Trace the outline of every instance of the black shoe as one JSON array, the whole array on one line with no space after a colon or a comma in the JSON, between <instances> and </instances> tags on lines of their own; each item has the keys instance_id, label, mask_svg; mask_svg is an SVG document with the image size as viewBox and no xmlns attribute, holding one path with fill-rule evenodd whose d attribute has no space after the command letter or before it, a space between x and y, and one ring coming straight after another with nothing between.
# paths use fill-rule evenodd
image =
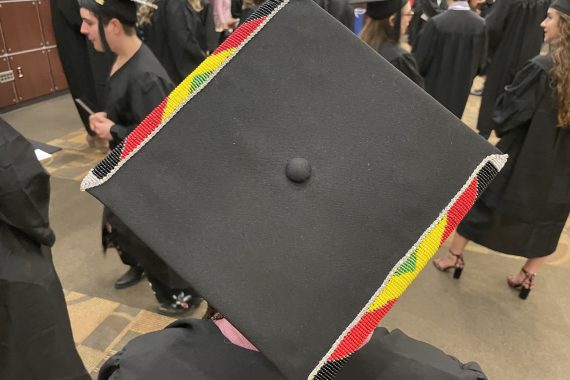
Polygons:
<instances>
[{"instance_id":1,"label":"black shoe","mask_svg":"<svg viewBox=\"0 0 570 380\"><path fill-rule=\"evenodd\" d=\"M175 317L176 316L180 316L186 313L191 309L187 308L184 308L178 307L173 304L160 304L158 308L157 309L158 313L162 315Z\"/></svg>"},{"instance_id":2,"label":"black shoe","mask_svg":"<svg viewBox=\"0 0 570 380\"><path fill-rule=\"evenodd\" d=\"M134 267L130 267L130 269L117 280L113 286L117 289L121 289L129 287L134 285L139 282L142 278L144 272L142 268Z\"/></svg>"},{"instance_id":3,"label":"black shoe","mask_svg":"<svg viewBox=\"0 0 570 380\"><path fill-rule=\"evenodd\" d=\"M196 302L200 303L200 298L191 296L183 291L180 291L171 295L172 301L174 302L162 301L159 299L158 313L163 315L172 316L178 316L184 314L189 311L191 307L196 306Z\"/></svg>"}]
</instances>

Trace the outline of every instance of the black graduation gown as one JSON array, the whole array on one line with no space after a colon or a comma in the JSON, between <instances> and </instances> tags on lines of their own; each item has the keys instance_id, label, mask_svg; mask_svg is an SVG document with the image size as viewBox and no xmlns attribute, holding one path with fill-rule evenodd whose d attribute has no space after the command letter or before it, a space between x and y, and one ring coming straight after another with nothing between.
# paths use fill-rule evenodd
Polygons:
<instances>
[{"instance_id":1,"label":"black graduation gown","mask_svg":"<svg viewBox=\"0 0 570 380\"><path fill-rule=\"evenodd\" d=\"M489 44L488 49L488 65L486 69L486 78L478 120L477 129L481 131L489 132L494 129L492 114L497 99L507 85L511 83L515 75L525 63L539 53L543 42L543 31L539 24L545 18L550 0L498 0L487 17L486 24Z\"/></svg>"},{"instance_id":2,"label":"black graduation gown","mask_svg":"<svg viewBox=\"0 0 570 380\"><path fill-rule=\"evenodd\" d=\"M112 148L118 145L174 88L166 72L148 47L143 44L136 54L108 79L105 111L116 124L110 129L114 139L111 143ZM124 263L131 266L141 264L151 280L156 279L165 285L173 289L185 289L190 286L162 260L117 217L106 207L103 216L103 244L105 249L109 247L117 247L121 252L126 254L120 255ZM108 222L112 227L112 233L105 227Z\"/></svg>"},{"instance_id":3,"label":"black graduation gown","mask_svg":"<svg viewBox=\"0 0 570 380\"><path fill-rule=\"evenodd\" d=\"M315 0L315 2L330 14L352 31L354 31L355 15L353 6L348 3L348 0Z\"/></svg>"},{"instance_id":4,"label":"black graduation gown","mask_svg":"<svg viewBox=\"0 0 570 380\"><path fill-rule=\"evenodd\" d=\"M496 147L509 155L509 161L458 227L458 232L470 240L496 251L532 258L546 256L555 251L570 210L570 129L557 127L557 112L550 83L549 72L553 64L550 56L538 56L530 61L516 76L513 82L498 99L494 115L497 135L502 138Z\"/></svg>"},{"instance_id":5,"label":"black graduation gown","mask_svg":"<svg viewBox=\"0 0 570 380\"><path fill-rule=\"evenodd\" d=\"M210 320L199 320L185 319L174 322L164 330L137 337L104 364L99 375L99 380L153 380L161 378L172 380L224 380L233 379L264 380L282 380L286 379L273 364L260 353L242 348L230 343ZM341 380L380 380L387 379L410 380L422 379L427 380L483 380L487 379L476 363L463 364L433 346L411 339L397 329L390 333L381 327L374 334L370 342L353 356L348 363L334 379Z\"/></svg>"},{"instance_id":6,"label":"black graduation gown","mask_svg":"<svg viewBox=\"0 0 570 380\"><path fill-rule=\"evenodd\" d=\"M116 124L110 129L114 139L111 143L112 148L119 144L131 131L135 129L150 112L172 91L174 87L168 75L152 52L146 45L142 44L139 50L118 70L108 78L105 103L106 116Z\"/></svg>"},{"instance_id":7,"label":"black graduation gown","mask_svg":"<svg viewBox=\"0 0 570 380\"><path fill-rule=\"evenodd\" d=\"M94 105L98 105L98 100L88 48L88 44L90 44L80 32L82 21L79 11L79 6L77 0L51 0L52 21L54 32L57 42L57 48L72 98L80 98L89 104ZM92 135L94 134L89 127L89 116L83 109L76 105L78 112L87 132Z\"/></svg>"},{"instance_id":8,"label":"black graduation gown","mask_svg":"<svg viewBox=\"0 0 570 380\"><path fill-rule=\"evenodd\" d=\"M50 247L54 244L55 236L49 225L48 213L49 207L49 177L37 160L32 145L10 126L0 118L0 380L61 380L90 379L75 348L62 288L53 264Z\"/></svg>"},{"instance_id":9,"label":"black graduation gown","mask_svg":"<svg viewBox=\"0 0 570 380\"><path fill-rule=\"evenodd\" d=\"M96 112L102 110L105 104L105 98L107 82L113 64L116 58L115 54L111 51L101 52L96 51L92 43L88 43L88 51L94 83L96 95L96 102L91 105L92 109Z\"/></svg>"},{"instance_id":10,"label":"black graduation gown","mask_svg":"<svg viewBox=\"0 0 570 380\"><path fill-rule=\"evenodd\" d=\"M420 74L424 77L426 91L456 116L461 118L468 98L473 79L483 69L486 55L486 47L485 24L484 20L473 12L468 10L455 10L451 9L430 19L426 24L420 36L417 48L414 53L419 69Z\"/></svg>"},{"instance_id":11,"label":"black graduation gown","mask_svg":"<svg viewBox=\"0 0 570 380\"><path fill-rule=\"evenodd\" d=\"M206 17L209 5L204 3L204 9L197 13L186 0L160 0L156 3L158 7L153 14L150 25L143 29L144 42L148 45L167 72L172 81L177 85L184 79L205 59L208 48L206 37Z\"/></svg>"},{"instance_id":12,"label":"black graduation gown","mask_svg":"<svg viewBox=\"0 0 570 380\"><path fill-rule=\"evenodd\" d=\"M415 50L417 46L417 41L422 29L426 22L423 17L432 18L448 9L447 0L442 0L439 5L438 5L436 0L415 0L412 9L414 13L410 22L408 33L408 41L411 46Z\"/></svg>"},{"instance_id":13,"label":"black graduation gown","mask_svg":"<svg viewBox=\"0 0 570 380\"><path fill-rule=\"evenodd\" d=\"M424 82L423 78L419 73L416 61L412 54L404 50L398 43L390 42L383 42L378 49L379 54L383 56L390 63L420 87L424 88Z\"/></svg>"}]
</instances>

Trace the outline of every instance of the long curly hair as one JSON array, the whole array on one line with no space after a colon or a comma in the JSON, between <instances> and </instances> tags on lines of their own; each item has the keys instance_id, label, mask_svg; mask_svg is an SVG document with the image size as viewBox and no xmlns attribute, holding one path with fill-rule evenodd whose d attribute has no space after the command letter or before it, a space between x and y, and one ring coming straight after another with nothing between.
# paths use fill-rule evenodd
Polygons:
<instances>
[{"instance_id":1,"label":"long curly hair","mask_svg":"<svg viewBox=\"0 0 570 380\"><path fill-rule=\"evenodd\" d=\"M559 21L558 25L560 33L560 38L553 50L552 54L554 65L551 73L553 77L555 98L556 98L558 109L558 126L563 127L570 127L570 16L559 12Z\"/></svg>"}]
</instances>

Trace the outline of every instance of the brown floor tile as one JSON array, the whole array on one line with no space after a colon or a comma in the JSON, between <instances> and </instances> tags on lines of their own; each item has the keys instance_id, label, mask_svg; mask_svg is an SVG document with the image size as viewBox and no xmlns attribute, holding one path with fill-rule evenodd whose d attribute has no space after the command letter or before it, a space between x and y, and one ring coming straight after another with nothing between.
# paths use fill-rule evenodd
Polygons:
<instances>
[{"instance_id":1,"label":"brown floor tile","mask_svg":"<svg viewBox=\"0 0 570 380\"><path fill-rule=\"evenodd\" d=\"M131 322L131 320L119 315L114 314L110 315L101 323L97 327L82 343L82 345L104 352L109 348L112 342L116 340L118 335L122 333Z\"/></svg>"}]
</instances>

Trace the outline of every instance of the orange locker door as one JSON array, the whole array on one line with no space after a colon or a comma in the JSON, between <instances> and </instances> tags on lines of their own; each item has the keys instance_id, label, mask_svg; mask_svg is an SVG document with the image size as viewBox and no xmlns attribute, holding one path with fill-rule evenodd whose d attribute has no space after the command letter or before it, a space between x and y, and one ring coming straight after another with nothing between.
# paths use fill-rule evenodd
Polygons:
<instances>
[{"instance_id":1,"label":"orange locker door","mask_svg":"<svg viewBox=\"0 0 570 380\"><path fill-rule=\"evenodd\" d=\"M8 62L8 58L5 57L0 59L0 108L7 106L12 105L18 102L15 90L14 83L14 78L13 73L10 69Z\"/></svg>"},{"instance_id":2,"label":"orange locker door","mask_svg":"<svg viewBox=\"0 0 570 380\"><path fill-rule=\"evenodd\" d=\"M20 2L0 2L0 23L2 27L6 49L8 54L28 50L42 48L44 44L42 32L39 20L37 5L35 1L24 1Z\"/></svg>"},{"instance_id":3,"label":"orange locker door","mask_svg":"<svg viewBox=\"0 0 570 380\"><path fill-rule=\"evenodd\" d=\"M52 23L51 9L49 0L43 0L38 1L38 5L39 15L45 44L46 48L48 46L55 45L56 41Z\"/></svg>"},{"instance_id":4,"label":"orange locker door","mask_svg":"<svg viewBox=\"0 0 570 380\"><path fill-rule=\"evenodd\" d=\"M10 64L15 76L15 85L19 100L24 101L32 99L36 97L48 94L54 91L54 86L52 80L49 59L46 50L26 53L10 56Z\"/></svg>"},{"instance_id":5,"label":"orange locker door","mask_svg":"<svg viewBox=\"0 0 570 380\"><path fill-rule=\"evenodd\" d=\"M0 23L0 55L3 55L7 53L4 41L3 33L2 32L2 27Z\"/></svg>"}]
</instances>

